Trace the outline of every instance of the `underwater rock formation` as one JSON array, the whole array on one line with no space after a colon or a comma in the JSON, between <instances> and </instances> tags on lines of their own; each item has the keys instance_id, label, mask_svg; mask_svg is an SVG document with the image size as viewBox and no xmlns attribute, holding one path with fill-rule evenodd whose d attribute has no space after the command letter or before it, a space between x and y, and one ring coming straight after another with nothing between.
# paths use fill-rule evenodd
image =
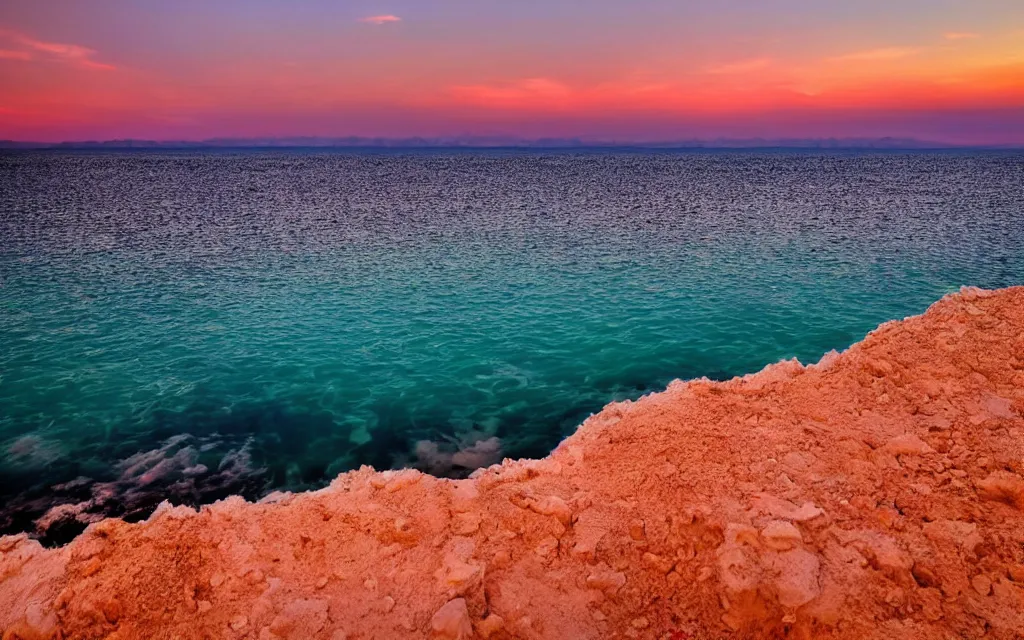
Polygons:
<instances>
[{"instance_id":1,"label":"underwater rock formation","mask_svg":"<svg viewBox=\"0 0 1024 640\"><path fill-rule=\"evenodd\" d=\"M368 467L342 475L323 491L272 495L255 504L234 497L196 510L164 505L145 522L132 524L111 518L93 523L68 546L49 550L23 535L0 538L0 625L4 638L282 638L338 640L364 638L936 638L1021 638L1024 617L1024 287L989 292L969 288L943 299L921 316L884 324L852 348L805 367L791 360L727 382L682 381L638 401L609 404L543 460L504 461L461 480L436 478L413 470L376 472Z\"/></svg>"}]
</instances>

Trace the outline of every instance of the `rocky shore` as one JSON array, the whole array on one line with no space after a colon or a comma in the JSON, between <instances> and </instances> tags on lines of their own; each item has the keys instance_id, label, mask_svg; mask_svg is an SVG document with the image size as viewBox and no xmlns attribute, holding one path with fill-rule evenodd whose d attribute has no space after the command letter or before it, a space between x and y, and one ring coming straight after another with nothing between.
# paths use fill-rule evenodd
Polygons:
<instances>
[{"instance_id":1,"label":"rocky shore","mask_svg":"<svg viewBox=\"0 0 1024 640\"><path fill-rule=\"evenodd\" d=\"M408 471L361 470L341 475L327 489L303 494L273 494L256 505L235 497L195 510L164 505L145 523L102 520L64 547L47 550L23 535L0 538L0 628L3 640L213 638L356 640L367 638L673 638L1023 638L1024 628L1024 287L990 292L967 288L938 302L923 315L883 325L846 351L806 367L792 360L728 382L682 381L638 401L608 405L543 460L505 461L457 482Z\"/></svg>"}]
</instances>

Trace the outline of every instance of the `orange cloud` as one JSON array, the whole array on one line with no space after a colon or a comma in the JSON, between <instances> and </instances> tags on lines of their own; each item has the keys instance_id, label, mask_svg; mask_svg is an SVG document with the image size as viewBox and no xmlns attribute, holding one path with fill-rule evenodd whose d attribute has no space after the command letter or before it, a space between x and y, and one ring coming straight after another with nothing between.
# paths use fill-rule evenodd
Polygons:
<instances>
[{"instance_id":1,"label":"orange cloud","mask_svg":"<svg viewBox=\"0 0 1024 640\"><path fill-rule=\"evenodd\" d=\"M762 69L771 65L773 60L767 58L758 58L754 59L739 61L720 65L708 68L706 73L715 74L724 74L745 73Z\"/></svg>"},{"instance_id":2,"label":"orange cloud","mask_svg":"<svg viewBox=\"0 0 1024 640\"><path fill-rule=\"evenodd\" d=\"M881 61L900 59L915 55L920 53L921 49L917 48L903 47L887 47L855 52L827 59L832 62L858 62Z\"/></svg>"},{"instance_id":3,"label":"orange cloud","mask_svg":"<svg viewBox=\"0 0 1024 640\"><path fill-rule=\"evenodd\" d=\"M552 106L567 106L568 103L576 101L576 92L566 84L547 78L530 78L498 85L468 85L452 87L451 92L457 101L476 104L507 107Z\"/></svg>"},{"instance_id":4,"label":"orange cloud","mask_svg":"<svg viewBox=\"0 0 1024 640\"><path fill-rule=\"evenodd\" d=\"M944 38L948 40L957 40L974 39L980 37L980 35L976 33L968 32L948 32L944 34Z\"/></svg>"},{"instance_id":5,"label":"orange cloud","mask_svg":"<svg viewBox=\"0 0 1024 640\"><path fill-rule=\"evenodd\" d=\"M0 30L0 36L12 42L25 48L21 50L5 50L0 53L0 58L28 61L37 59L37 54L41 54L47 59L58 61L83 68L99 70L114 70L114 66L92 60L97 51L79 45L48 42L35 39L24 34L6 30Z\"/></svg>"},{"instance_id":6,"label":"orange cloud","mask_svg":"<svg viewBox=\"0 0 1024 640\"><path fill-rule=\"evenodd\" d=\"M604 79L596 84L543 77L449 86L447 98L454 103L486 109L553 113L576 112L584 113L641 111L687 113L737 113L771 109L807 108L960 108L1024 106L1024 87L1019 80L1024 72L1024 62L999 64L974 62L951 66L946 60L915 57L927 49L891 48L860 51L837 58L824 58L815 63L795 65L767 57L736 61L690 73L674 68L658 73ZM913 65L890 70L867 62L898 60L915 56ZM835 62L850 61L840 67Z\"/></svg>"},{"instance_id":7,"label":"orange cloud","mask_svg":"<svg viewBox=\"0 0 1024 640\"><path fill-rule=\"evenodd\" d=\"M690 83L675 81L654 82L625 78L594 84L573 85L548 78L531 78L496 84L459 85L449 88L449 96L456 104L471 105L486 109L554 112L635 111L716 112L725 109L737 111L749 111L765 105L793 100L794 92L787 89L782 81L775 79L737 85L701 82Z\"/></svg>"},{"instance_id":8,"label":"orange cloud","mask_svg":"<svg viewBox=\"0 0 1024 640\"><path fill-rule=\"evenodd\" d=\"M397 16L388 14L388 15L369 16L360 19L361 22L377 25L382 25L401 21L401 18Z\"/></svg>"}]
</instances>

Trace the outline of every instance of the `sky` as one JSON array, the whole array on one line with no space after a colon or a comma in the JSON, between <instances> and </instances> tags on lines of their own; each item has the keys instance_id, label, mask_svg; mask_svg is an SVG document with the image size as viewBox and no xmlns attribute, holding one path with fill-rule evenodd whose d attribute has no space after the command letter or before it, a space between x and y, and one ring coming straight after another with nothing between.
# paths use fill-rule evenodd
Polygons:
<instances>
[{"instance_id":1,"label":"sky","mask_svg":"<svg viewBox=\"0 0 1024 640\"><path fill-rule=\"evenodd\" d=\"M0 139L43 141L120 139L195 140L217 137L351 136L483 136L548 137L627 142L730 138L906 137L963 144L1024 144L1024 0L306 0L298 3L281 0L4 0L0 5Z\"/></svg>"}]
</instances>

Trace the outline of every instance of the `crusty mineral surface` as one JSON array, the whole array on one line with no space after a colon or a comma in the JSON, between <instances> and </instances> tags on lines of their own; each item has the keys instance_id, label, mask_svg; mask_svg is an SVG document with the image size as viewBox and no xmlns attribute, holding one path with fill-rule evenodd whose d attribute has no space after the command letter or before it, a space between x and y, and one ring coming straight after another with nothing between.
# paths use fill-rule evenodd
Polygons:
<instances>
[{"instance_id":1,"label":"crusty mineral surface","mask_svg":"<svg viewBox=\"0 0 1024 640\"><path fill-rule=\"evenodd\" d=\"M543 460L507 461L458 482L412 472L361 470L341 475L325 490L295 495L277 494L255 505L234 498L196 510L164 506L145 523L102 520L64 548L46 550L24 536L0 538L0 624L5 638L219 638L352 640L359 638L885 638L1022 638L1024 631L1024 287L991 292L967 288L938 302L925 315L884 325L842 354L827 354L817 366L785 361L739 380L678 382L639 401L608 405Z\"/></svg>"}]
</instances>

